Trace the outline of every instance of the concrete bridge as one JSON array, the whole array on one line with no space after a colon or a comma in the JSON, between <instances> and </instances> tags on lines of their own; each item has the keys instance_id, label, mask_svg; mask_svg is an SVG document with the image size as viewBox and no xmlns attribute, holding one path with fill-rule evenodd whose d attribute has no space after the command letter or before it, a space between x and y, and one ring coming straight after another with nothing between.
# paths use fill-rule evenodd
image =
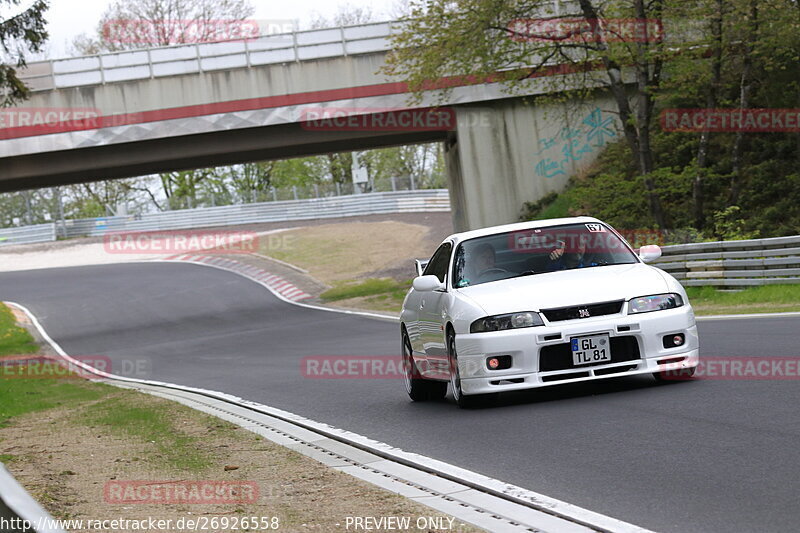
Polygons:
<instances>
[{"instance_id":1,"label":"concrete bridge","mask_svg":"<svg viewBox=\"0 0 800 533\"><path fill-rule=\"evenodd\" d=\"M604 145L619 136L610 100L603 96L580 106L542 106L506 93L498 84L460 85L442 103L433 91L412 106L406 85L379 73L389 49L393 23L372 24L267 36L253 40L176 46L33 63L21 74L33 91L32 98L15 108L0 110L0 192L147 174L156 172L435 141L445 142L448 179L455 226L460 230L516 221L524 201L533 201L564 186L569 177L593 161ZM547 84L536 78L526 83L525 95L544 94ZM446 106L430 114L427 110L435 104Z\"/></svg>"}]
</instances>

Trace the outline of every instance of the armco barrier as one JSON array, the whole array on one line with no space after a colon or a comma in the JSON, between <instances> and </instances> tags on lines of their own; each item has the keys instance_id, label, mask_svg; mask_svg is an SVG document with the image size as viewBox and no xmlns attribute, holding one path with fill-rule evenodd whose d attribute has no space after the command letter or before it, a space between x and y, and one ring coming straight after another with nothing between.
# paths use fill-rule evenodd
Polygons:
<instances>
[{"instance_id":1,"label":"armco barrier","mask_svg":"<svg viewBox=\"0 0 800 533\"><path fill-rule=\"evenodd\" d=\"M0 228L0 246L18 244L23 244L54 241L56 238L54 223L43 224L11 228Z\"/></svg>"},{"instance_id":2,"label":"armco barrier","mask_svg":"<svg viewBox=\"0 0 800 533\"><path fill-rule=\"evenodd\" d=\"M685 286L715 286L723 288L739 288L749 286L772 284L793 284L800 283L800 236L744 240L685 244L662 247L662 257L652 264L674 276Z\"/></svg>"},{"instance_id":3,"label":"armco barrier","mask_svg":"<svg viewBox=\"0 0 800 533\"><path fill-rule=\"evenodd\" d=\"M450 210L449 195L446 189L386 192L296 200L269 202L163 212L143 215L136 217L109 217L93 219L66 220L67 237L96 236L119 231L158 231L285 221L412 212L446 212Z\"/></svg>"},{"instance_id":4,"label":"armco barrier","mask_svg":"<svg viewBox=\"0 0 800 533\"><path fill-rule=\"evenodd\" d=\"M25 490L4 467L0 462L0 523L0 531L14 533L29 533L33 530L37 533L67 533L59 527L53 519ZM24 529L24 521L31 525L31 529Z\"/></svg>"}]
</instances>

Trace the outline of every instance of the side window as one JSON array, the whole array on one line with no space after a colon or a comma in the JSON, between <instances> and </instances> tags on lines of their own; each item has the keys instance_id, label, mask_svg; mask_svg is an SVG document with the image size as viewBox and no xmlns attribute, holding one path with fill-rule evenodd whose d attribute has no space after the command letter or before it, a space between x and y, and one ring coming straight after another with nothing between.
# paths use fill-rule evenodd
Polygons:
<instances>
[{"instance_id":1,"label":"side window","mask_svg":"<svg viewBox=\"0 0 800 533\"><path fill-rule=\"evenodd\" d=\"M422 275L435 275L441 282L445 282L446 275L452 248L452 244L448 242L441 245L434 254Z\"/></svg>"}]
</instances>

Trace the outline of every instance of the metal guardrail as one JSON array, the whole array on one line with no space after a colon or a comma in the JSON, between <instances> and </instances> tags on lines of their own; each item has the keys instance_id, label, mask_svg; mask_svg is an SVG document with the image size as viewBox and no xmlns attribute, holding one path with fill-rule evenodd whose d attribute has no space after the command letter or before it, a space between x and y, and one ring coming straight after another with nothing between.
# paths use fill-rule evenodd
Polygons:
<instances>
[{"instance_id":1,"label":"metal guardrail","mask_svg":"<svg viewBox=\"0 0 800 533\"><path fill-rule=\"evenodd\" d=\"M66 533L40 504L34 500L6 469L4 465L0 462L0 531L12 533L29 533L33 531L37 533Z\"/></svg>"},{"instance_id":2,"label":"metal guardrail","mask_svg":"<svg viewBox=\"0 0 800 533\"><path fill-rule=\"evenodd\" d=\"M52 223L39 225L0 229L0 245L23 244L55 241L57 236L70 238L103 235L109 232L132 231L155 231L238 225L295 220L303 220L411 212L446 212L450 210L449 192L445 189L427 189L406 191L365 193L352 195L268 202L170 211L134 216L120 216L66 220L64 225Z\"/></svg>"},{"instance_id":3,"label":"metal guardrail","mask_svg":"<svg viewBox=\"0 0 800 533\"><path fill-rule=\"evenodd\" d=\"M56 237L55 223L44 224L27 226L12 228L0 228L0 246L18 244L24 244L55 241Z\"/></svg>"},{"instance_id":4,"label":"metal guardrail","mask_svg":"<svg viewBox=\"0 0 800 533\"><path fill-rule=\"evenodd\" d=\"M724 288L736 288L772 284L793 284L800 283L800 236L731 241L683 244L662 247L662 257L652 264L674 276L685 286L714 286Z\"/></svg>"},{"instance_id":5,"label":"metal guardrail","mask_svg":"<svg viewBox=\"0 0 800 533\"><path fill-rule=\"evenodd\" d=\"M370 193L333 197L258 203L164 212L136 216L70 220L65 223L66 237L99 236L109 232L130 231L154 231L237 225L284 221L425 211L430 212L438 211L445 212L450 210L449 194L446 189Z\"/></svg>"}]
</instances>

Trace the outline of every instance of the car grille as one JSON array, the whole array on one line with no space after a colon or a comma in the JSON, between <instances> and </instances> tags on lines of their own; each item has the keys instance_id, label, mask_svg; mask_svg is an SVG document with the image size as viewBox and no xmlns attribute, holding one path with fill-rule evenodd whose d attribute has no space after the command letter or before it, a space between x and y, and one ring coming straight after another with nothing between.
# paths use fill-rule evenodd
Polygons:
<instances>
[{"instance_id":1,"label":"car grille","mask_svg":"<svg viewBox=\"0 0 800 533\"><path fill-rule=\"evenodd\" d=\"M616 314L621 313L624 300L608 302L568 307L542 310L542 312L550 322L569 320Z\"/></svg>"},{"instance_id":2,"label":"car grille","mask_svg":"<svg viewBox=\"0 0 800 533\"><path fill-rule=\"evenodd\" d=\"M640 355L638 343L635 337L631 336L610 337L611 361L574 367L570 343L562 343L545 346L540 350L539 359L539 371L543 372L563 370L580 370L587 367L631 361L639 359Z\"/></svg>"}]
</instances>

